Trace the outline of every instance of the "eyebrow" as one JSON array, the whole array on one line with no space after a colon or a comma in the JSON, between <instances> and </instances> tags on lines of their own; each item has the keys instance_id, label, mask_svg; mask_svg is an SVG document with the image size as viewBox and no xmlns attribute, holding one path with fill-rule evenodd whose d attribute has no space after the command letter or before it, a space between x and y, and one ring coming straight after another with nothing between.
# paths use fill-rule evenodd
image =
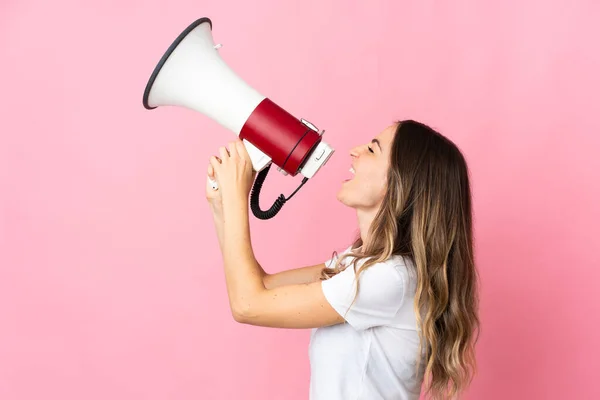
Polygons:
<instances>
[{"instance_id":1,"label":"eyebrow","mask_svg":"<svg viewBox=\"0 0 600 400\"><path fill-rule=\"evenodd\" d=\"M372 139L372 141L370 142L375 143L379 146L381 152L382 150L381 145L378 139Z\"/></svg>"}]
</instances>

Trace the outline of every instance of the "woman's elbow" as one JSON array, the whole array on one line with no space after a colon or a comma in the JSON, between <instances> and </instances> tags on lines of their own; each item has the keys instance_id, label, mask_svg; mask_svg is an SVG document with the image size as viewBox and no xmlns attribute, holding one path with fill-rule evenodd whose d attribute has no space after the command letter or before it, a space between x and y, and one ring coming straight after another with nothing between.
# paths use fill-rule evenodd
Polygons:
<instances>
[{"instance_id":1,"label":"woman's elbow","mask_svg":"<svg viewBox=\"0 0 600 400\"><path fill-rule=\"evenodd\" d=\"M232 316L235 321L239 323L246 324L250 324L254 316L253 311L249 303L243 303L245 304L240 304L236 306L232 307Z\"/></svg>"},{"instance_id":2,"label":"woman's elbow","mask_svg":"<svg viewBox=\"0 0 600 400\"><path fill-rule=\"evenodd\" d=\"M232 309L232 316L234 320L235 321L243 324L247 323L247 319L244 313L238 310L234 309Z\"/></svg>"}]
</instances>

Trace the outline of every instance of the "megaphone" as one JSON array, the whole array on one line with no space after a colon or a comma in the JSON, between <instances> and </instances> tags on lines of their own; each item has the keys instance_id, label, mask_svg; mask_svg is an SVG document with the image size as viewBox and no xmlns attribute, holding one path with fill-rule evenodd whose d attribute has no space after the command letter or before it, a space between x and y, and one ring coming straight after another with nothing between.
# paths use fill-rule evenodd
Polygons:
<instances>
[{"instance_id":1,"label":"megaphone","mask_svg":"<svg viewBox=\"0 0 600 400\"><path fill-rule=\"evenodd\" d=\"M193 22L175 39L157 64L148 81L143 96L144 108L151 110L161 106L179 106L200 112L234 133L242 140L252 161L253 169L258 172L253 186L250 204L254 215L260 219L269 219L276 215L282 207L329 159L334 152L333 148L322 139L324 131L320 131L311 123L303 119L298 119L245 82L223 61L218 52L221 46L213 41L212 32L213 22L208 18L200 18ZM276 165L282 174L293 176L300 174L304 177L299 187L288 197L281 195L266 212L260 209L258 198L264 180L272 164ZM216 182L212 181L213 189L217 189Z\"/></svg>"}]
</instances>

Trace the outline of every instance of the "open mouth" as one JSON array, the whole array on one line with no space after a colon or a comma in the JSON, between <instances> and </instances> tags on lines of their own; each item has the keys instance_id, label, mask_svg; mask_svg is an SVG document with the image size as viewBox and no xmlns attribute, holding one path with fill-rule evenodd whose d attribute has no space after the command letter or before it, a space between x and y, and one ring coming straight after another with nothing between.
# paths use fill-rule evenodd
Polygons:
<instances>
[{"instance_id":1,"label":"open mouth","mask_svg":"<svg viewBox=\"0 0 600 400\"><path fill-rule=\"evenodd\" d=\"M352 168L351 166L349 170L352 175L353 176L349 178L345 180L344 181L344 182L348 182L348 181L352 180L355 174L355 171L353 167Z\"/></svg>"}]
</instances>

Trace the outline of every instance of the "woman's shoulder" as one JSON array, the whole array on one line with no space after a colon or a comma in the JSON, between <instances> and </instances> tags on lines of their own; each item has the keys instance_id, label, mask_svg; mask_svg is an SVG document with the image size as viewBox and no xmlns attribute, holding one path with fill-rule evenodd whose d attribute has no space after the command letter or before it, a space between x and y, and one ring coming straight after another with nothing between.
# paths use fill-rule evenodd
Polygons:
<instances>
[{"instance_id":1,"label":"woman's shoulder","mask_svg":"<svg viewBox=\"0 0 600 400\"><path fill-rule=\"evenodd\" d=\"M353 259L355 255L360 256L362 255L360 247L354 249L354 245L348 245L334 250L329 260L335 260L340 258ZM393 254L385 260L377 264L395 264L399 265L408 266L412 263L410 257L398 254ZM361 259L362 262L366 261L366 259Z\"/></svg>"},{"instance_id":2,"label":"woman's shoulder","mask_svg":"<svg viewBox=\"0 0 600 400\"><path fill-rule=\"evenodd\" d=\"M404 287L410 292L414 290L417 279L416 271L410 257L398 254L393 254L384 261L379 262L373 265L364 272L371 270L371 274L379 275L383 280L386 276L392 279L398 279L402 282Z\"/></svg>"},{"instance_id":3,"label":"woman's shoulder","mask_svg":"<svg viewBox=\"0 0 600 400\"><path fill-rule=\"evenodd\" d=\"M393 270L403 275L409 274L414 268L410 257L398 254L393 254L385 260L371 264L367 270L372 269L380 269ZM356 264L357 269L363 266L370 258L360 258L360 248L355 248L351 245L344 248L339 252L334 252L334 254L326 264L333 266L333 263L339 259L341 259L342 264L345 266L351 265L355 258L355 255L359 256L359 260Z\"/></svg>"}]
</instances>

